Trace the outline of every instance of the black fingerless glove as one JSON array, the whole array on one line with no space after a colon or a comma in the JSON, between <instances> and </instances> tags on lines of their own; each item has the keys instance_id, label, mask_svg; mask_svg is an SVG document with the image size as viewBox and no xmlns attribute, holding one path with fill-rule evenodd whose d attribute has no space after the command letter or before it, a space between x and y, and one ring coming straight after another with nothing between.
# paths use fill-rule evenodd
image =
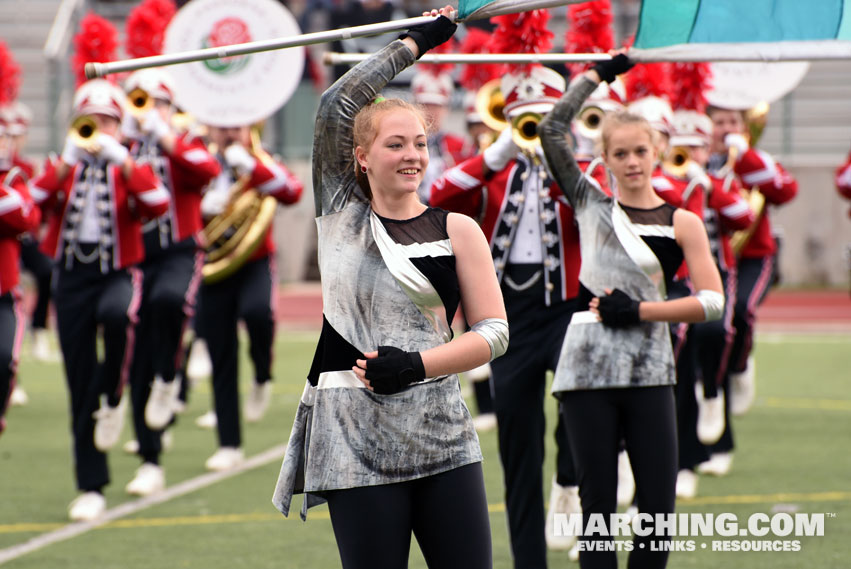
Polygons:
<instances>
[{"instance_id":1,"label":"black fingerless glove","mask_svg":"<svg viewBox=\"0 0 851 569\"><path fill-rule=\"evenodd\" d=\"M419 52L416 59L418 59L429 50L449 40L455 32L457 25L445 16L442 15L433 21L428 23L412 27L406 32L400 35L399 40L409 36L415 41Z\"/></svg>"},{"instance_id":2,"label":"black fingerless glove","mask_svg":"<svg viewBox=\"0 0 851 569\"><path fill-rule=\"evenodd\" d=\"M640 323L639 310L639 301L634 300L628 295L619 289L614 289L611 294L599 298L599 303L598 310L603 324L613 327L626 327L638 324Z\"/></svg>"},{"instance_id":3,"label":"black fingerless glove","mask_svg":"<svg viewBox=\"0 0 851 569\"><path fill-rule=\"evenodd\" d=\"M419 352L408 352L392 346L379 346L377 349L378 357L367 360L365 375L375 393L387 395L397 393L410 384L425 379L425 372L423 363Z\"/></svg>"},{"instance_id":4,"label":"black fingerless glove","mask_svg":"<svg viewBox=\"0 0 851 569\"><path fill-rule=\"evenodd\" d=\"M592 68L600 76L601 80L611 83L615 80L616 76L629 70L636 64L626 55L622 53L615 55L612 59L597 62Z\"/></svg>"}]
</instances>

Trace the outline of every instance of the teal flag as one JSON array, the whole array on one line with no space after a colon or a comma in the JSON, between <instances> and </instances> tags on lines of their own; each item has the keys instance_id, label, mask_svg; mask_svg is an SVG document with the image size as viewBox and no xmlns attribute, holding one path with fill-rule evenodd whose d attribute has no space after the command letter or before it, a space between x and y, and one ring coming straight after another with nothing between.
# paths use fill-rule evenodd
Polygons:
<instances>
[{"instance_id":1,"label":"teal flag","mask_svg":"<svg viewBox=\"0 0 851 569\"><path fill-rule=\"evenodd\" d=\"M745 43L761 43L799 41L838 40L851 40L851 0L642 0L639 25L634 46L639 49L659 48L683 44Z\"/></svg>"},{"instance_id":2,"label":"teal flag","mask_svg":"<svg viewBox=\"0 0 851 569\"><path fill-rule=\"evenodd\" d=\"M582 0L459 0L458 15L458 20L471 20L484 19L500 15L516 13L539 9L545 9L584 1Z\"/></svg>"}]
</instances>

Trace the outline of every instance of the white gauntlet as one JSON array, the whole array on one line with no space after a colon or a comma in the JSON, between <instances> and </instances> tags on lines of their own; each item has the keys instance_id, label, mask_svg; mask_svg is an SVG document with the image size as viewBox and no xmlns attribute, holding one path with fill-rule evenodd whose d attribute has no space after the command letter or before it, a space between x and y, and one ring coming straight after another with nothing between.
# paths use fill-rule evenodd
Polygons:
<instances>
[{"instance_id":1,"label":"white gauntlet","mask_svg":"<svg viewBox=\"0 0 851 569\"><path fill-rule=\"evenodd\" d=\"M490 348L491 353L490 362L504 354L507 350L509 339L509 328L506 320L499 318L487 318L475 323L471 327L471 331L477 333L485 339Z\"/></svg>"},{"instance_id":2,"label":"white gauntlet","mask_svg":"<svg viewBox=\"0 0 851 569\"><path fill-rule=\"evenodd\" d=\"M514 142L511 128L505 128L495 142L486 148L483 153L483 159L486 166L493 172L500 172L512 159L516 157L520 150L516 143Z\"/></svg>"}]
</instances>

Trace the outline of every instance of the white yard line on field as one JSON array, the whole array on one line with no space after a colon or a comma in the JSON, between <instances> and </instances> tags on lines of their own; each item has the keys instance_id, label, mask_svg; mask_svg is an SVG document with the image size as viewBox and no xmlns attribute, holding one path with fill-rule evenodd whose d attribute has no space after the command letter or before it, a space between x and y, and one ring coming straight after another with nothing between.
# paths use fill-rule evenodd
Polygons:
<instances>
[{"instance_id":1,"label":"white yard line on field","mask_svg":"<svg viewBox=\"0 0 851 569\"><path fill-rule=\"evenodd\" d=\"M152 506L166 502L250 470L263 466L283 457L286 449L286 445L278 445L247 459L239 466L228 471L207 473L177 484L159 493L122 504L105 512L103 516L93 521L71 523L53 531L39 535L25 542L0 550L0 565L27 554L64 540L72 538L104 525L117 519L125 517Z\"/></svg>"}]
</instances>

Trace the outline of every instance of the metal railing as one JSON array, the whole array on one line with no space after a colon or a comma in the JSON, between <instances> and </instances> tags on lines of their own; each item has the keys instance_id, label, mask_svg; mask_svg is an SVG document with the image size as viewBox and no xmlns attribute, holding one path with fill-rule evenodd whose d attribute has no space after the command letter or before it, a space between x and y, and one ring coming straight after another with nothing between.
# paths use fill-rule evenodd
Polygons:
<instances>
[{"instance_id":1,"label":"metal railing","mask_svg":"<svg viewBox=\"0 0 851 569\"><path fill-rule=\"evenodd\" d=\"M56 151L60 149L66 128L66 120L71 104L74 88L74 79L68 62L71 51L71 41L83 12L88 6L88 0L62 0L44 45L43 52L48 64L48 98L51 112L48 122L48 143L50 149Z\"/></svg>"}]
</instances>

